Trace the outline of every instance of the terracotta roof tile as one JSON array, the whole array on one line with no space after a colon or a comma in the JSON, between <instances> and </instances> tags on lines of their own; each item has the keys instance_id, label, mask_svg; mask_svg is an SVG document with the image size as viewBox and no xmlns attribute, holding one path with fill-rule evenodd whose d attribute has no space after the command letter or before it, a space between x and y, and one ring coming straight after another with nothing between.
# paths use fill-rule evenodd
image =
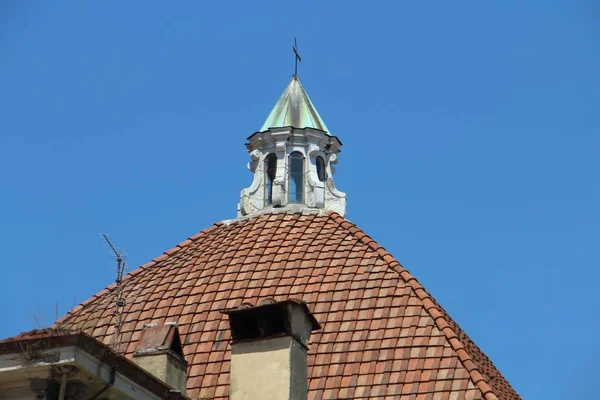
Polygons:
<instances>
[{"instance_id":1,"label":"terracotta roof tile","mask_svg":"<svg viewBox=\"0 0 600 400\"><path fill-rule=\"evenodd\" d=\"M266 297L280 299L291 297L305 300L322 326L311 338L309 354L309 399L367 398L392 399L520 399L518 395L488 359L408 271L403 268L386 250L353 224L337 214L297 214L275 213L256 216L214 225L195 235L129 274L124 280L124 294L127 303L123 315L127 357L135 350L144 323L174 321L178 323L189 367L188 394L193 398L223 399L228 397L230 337L227 318L220 313L221 309L237 307L246 301L255 304ZM87 331L107 343L112 341L112 302L114 297L112 285L72 310L61 322L70 327Z\"/></svg>"}]
</instances>

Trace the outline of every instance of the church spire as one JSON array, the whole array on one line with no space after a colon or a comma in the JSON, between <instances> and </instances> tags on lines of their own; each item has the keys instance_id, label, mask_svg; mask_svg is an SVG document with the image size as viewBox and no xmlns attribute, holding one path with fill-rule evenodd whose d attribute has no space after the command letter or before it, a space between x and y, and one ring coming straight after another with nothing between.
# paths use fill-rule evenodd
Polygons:
<instances>
[{"instance_id":1,"label":"church spire","mask_svg":"<svg viewBox=\"0 0 600 400\"><path fill-rule=\"evenodd\" d=\"M323 131L329 135L328 129L307 94L295 73L286 88L269 114L259 131L264 131L270 128L290 126L296 128L311 128Z\"/></svg>"},{"instance_id":2,"label":"church spire","mask_svg":"<svg viewBox=\"0 0 600 400\"><path fill-rule=\"evenodd\" d=\"M252 159L247 168L254 174L252 185L242 191L238 211L239 216L280 208L295 210L307 208L334 211L345 217L347 200L345 193L338 191L333 180L335 169L333 165L337 163L341 143L337 137L331 135L295 73L259 131L249 137L246 145ZM296 63L300 59L295 45L294 50L297 57Z\"/></svg>"},{"instance_id":3,"label":"church spire","mask_svg":"<svg viewBox=\"0 0 600 400\"><path fill-rule=\"evenodd\" d=\"M269 114L259 131L264 131L270 128L290 126L296 128L313 128L323 131L328 134L328 129L307 94L298 77L298 62L302 60L298 52L296 38L294 42L293 50L295 58L295 67L294 74L291 79L286 88Z\"/></svg>"}]
</instances>

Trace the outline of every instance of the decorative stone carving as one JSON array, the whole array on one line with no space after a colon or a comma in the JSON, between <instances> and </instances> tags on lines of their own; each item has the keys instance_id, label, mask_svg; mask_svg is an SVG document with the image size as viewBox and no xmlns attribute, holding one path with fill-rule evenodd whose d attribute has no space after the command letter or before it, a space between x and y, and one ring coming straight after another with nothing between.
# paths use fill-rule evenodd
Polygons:
<instances>
[{"instance_id":1,"label":"decorative stone carving","mask_svg":"<svg viewBox=\"0 0 600 400\"><path fill-rule=\"evenodd\" d=\"M248 168L251 172L255 172L256 168L258 164L258 161L260 158L261 153L259 151L255 150L250 153L251 160L248 164Z\"/></svg>"},{"instance_id":2,"label":"decorative stone carving","mask_svg":"<svg viewBox=\"0 0 600 400\"><path fill-rule=\"evenodd\" d=\"M310 144L308 147L308 154L313 157L316 157L322 150L319 146L314 144Z\"/></svg>"},{"instance_id":3,"label":"decorative stone carving","mask_svg":"<svg viewBox=\"0 0 600 400\"><path fill-rule=\"evenodd\" d=\"M286 150L286 144L281 142L277 142L276 147L276 151L279 152L285 152Z\"/></svg>"},{"instance_id":4,"label":"decorative stone carving","mask_svg":"<svg viewBox=\"0 0 600 400\"><path fill-rule=\"evenodd\" d=\"M265 209L272 208L292 207L296 209L300 207L321 209L334 211L344 216L346 212L346 195L335 187L332 176L335 171L332 165L338 162L337 154L340 150L341 143L337 138L317 129L309 128L300 129L291 127L271 128L261 132L257 132L248 139L247 148L250 154L251 160L248 165L249 170L254 174L251 186L242 190L240 202L238 206L238 216L248 215ZM289 172L289 155L294 152L299 152L304 156L303 203L288 204ZM266 174L266 157L270 154L274 154L278 157L275 178L272 185L271 204L267 204L268 188L268 180ZM324 183L320 181L317 172L317 164L316 160L319 156L323 158L325 165L326 179Z\"/></svg>"}]
</instances>

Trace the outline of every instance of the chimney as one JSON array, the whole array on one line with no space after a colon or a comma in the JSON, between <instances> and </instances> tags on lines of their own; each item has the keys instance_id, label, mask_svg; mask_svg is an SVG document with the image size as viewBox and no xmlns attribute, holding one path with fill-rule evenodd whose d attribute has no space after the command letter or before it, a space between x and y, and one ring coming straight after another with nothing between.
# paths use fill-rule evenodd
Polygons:
<instances>
[{"instance_id":1,"label":"chimney","mask_svg":"<svg viewBox=\"0 0 600 400\"><path fill-rule=\"evenodd\" d=\"M321 328L304 302L292 299L280 302L269 300L263 301L260 306L224 311L229 317L232 338L230 400L306 400L308 391L307 353L310 332Z\"/></svg>"},{"instance_id":2,"label":"chimney","mask_svg":"<svg viewBox=\"0 0 600 400\"><path fill-rule=\"evenodd\" d=\"M161 326L154 324L145 325L138 343L137 348L133 356L133 361L138 365L174 389L185 395L187 383L187 363L183 355L182 346L177 324L172 322Z\"/></svg>"}]
</instances>

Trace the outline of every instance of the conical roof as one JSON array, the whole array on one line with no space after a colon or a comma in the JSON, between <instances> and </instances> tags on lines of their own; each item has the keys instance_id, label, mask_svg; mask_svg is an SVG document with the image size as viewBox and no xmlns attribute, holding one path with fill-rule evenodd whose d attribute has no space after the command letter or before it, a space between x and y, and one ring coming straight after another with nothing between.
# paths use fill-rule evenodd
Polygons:
<instances>
[{"instance_id":1,"label":"conical roof","mask_svg":"<svg viewBox=\"0 0 600 400\"><path fill-rule=\"evenodd\" d=\"M328 129L314 106L296 75L294 75L267 118L261 127L260 132L270 128L291 126L297 128L312 128L321 130L329 133Z\"/></svg>"},{"instance_id":2,"label":"conical roof","mask_svg":"<svg viewBox=\"0 0 600 400\"><path fill-rule=\"evenodd\" d=\"M409 272L383 248L356 226L334 212L294 213L282 211L217 224L188 239L149 263L128 274L123 280L122 351L130 358L136 349L144 324L174 321L179 324L185 358L189 364L187 385L190 398L228 399L231 354L229 321L221 310L235 308L245 303L258 304L267 297L278 301L292 298L304 300L323 328L310 336L308 361L309 399L459 399L516 400L520 397L491 362ZM114 342L114 305L116 290L114 283L70 312L60 323L65 327L84 330L108 344Z\"/></svg>"}]
</instances>

